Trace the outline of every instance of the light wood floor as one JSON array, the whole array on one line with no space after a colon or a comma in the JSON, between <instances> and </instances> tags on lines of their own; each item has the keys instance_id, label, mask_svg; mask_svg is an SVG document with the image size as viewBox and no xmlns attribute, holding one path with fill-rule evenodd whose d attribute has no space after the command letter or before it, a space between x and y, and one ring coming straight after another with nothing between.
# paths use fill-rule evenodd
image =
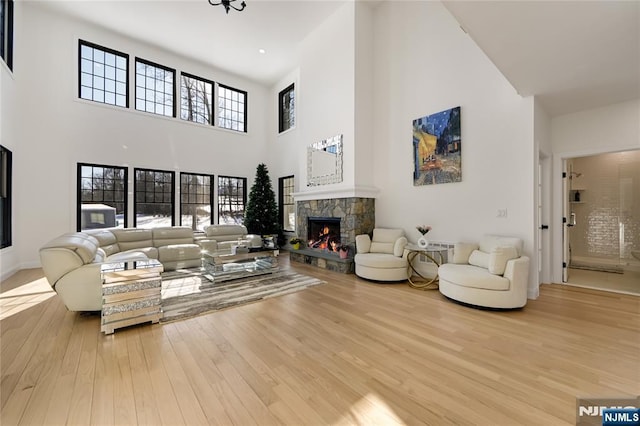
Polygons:
<instances>
[{"instance_id":1,"label":"light wood floor","mask_svg":"<svg viewBox=\"0 0 640 426\"><path fill-rule=\"evenodd\" d=\"M417 291L404 284L378 285L347 275L328 272L295 263L290 268L325 279L328 283L289 295L165 325L144 325L121 330L108 337L99 332L99 317L68 312L48 286L39 269L21 271L0 285L1 369L1 424L192 425L206 424L237 425L411 424L548 425L575 424L576 396L607 397L631 396L640 394L640 297L556 285L544 285L538 300L530 301L523 311L500 312L476 310L450 302L435 291ZM289 268L286 253L281 262Z\"/></svg>"}]
</instances>

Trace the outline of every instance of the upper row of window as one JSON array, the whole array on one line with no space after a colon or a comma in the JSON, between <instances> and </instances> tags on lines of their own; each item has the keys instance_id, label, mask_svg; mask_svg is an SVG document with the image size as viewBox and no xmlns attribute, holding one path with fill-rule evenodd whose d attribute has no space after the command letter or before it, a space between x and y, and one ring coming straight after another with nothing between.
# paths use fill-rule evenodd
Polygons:
<instances>
[{"instance_id":1,"label":"upper row of window","mask_svg":"<svg viewBox=\"0 0 640 426\"><path fill-rule=\"evenodd\" d=\"M129 104L129 55L79 39L79 97L88 100L128 108ZM135 57L135 110L176 118L176 104L175 99L177 70ZM180 72L180 119L214 126L213 104L214 82L197 76ZM217 88L218 110L217 121L218 127L243 132L247 132L247 92L218 83Z\"/></svg>"}]
</instances>

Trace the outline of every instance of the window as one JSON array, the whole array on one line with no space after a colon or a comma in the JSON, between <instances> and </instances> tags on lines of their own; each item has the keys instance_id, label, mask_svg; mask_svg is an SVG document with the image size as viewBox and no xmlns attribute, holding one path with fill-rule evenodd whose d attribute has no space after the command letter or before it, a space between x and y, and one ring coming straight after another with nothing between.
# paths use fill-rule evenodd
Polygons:
<instances>
[{"instance_id":1,"label":"window","mask_svg":"<svg viewBox=\"0 0 640 426\"><path fill-rule=\"evenodd\" d=\"M295 97L294 84L291 85L279 93L279 132L281 133L295 126Z\"/></svg>"},{"instance_id":2,"label":"window","mask_svg":"<svg viewBox=\"0 0 640 426\"><path fill-rule=\"evenodd\" d=\"M242 132L246 132L247 104L246 105L247 96L246 92L237 90L223 85L218 85L218 125L223 128Z\"/></svg>"},{"instance_id":3,"label":"window","mask_svg":"<svg viewBox=\"0 0 640 426\"><path fill-rule=\"evenodd\" d=\"M175 106L174 102L175 92L175 70L137 58L136 59L136 109L138 110L165 116L175 117Z\"/></svg>"},{"instance_id":4,"label":"window","mask_svg":"<svg viewBox=\"0 0 640 426\"><path fill-rule=\"evenodd\" d=\"M194 230L203 230L206 225L212 224L213 196L211 189L213 182L213 176L209 175L186 173L180 173L180 196L181 200L180 207L180 225L190 227Z\"/></svg>"},{"instance_id":5,"label":"window","mask_svg":"<svg viewBox=\"0 0 640 426\"><path fill-rule=\"evenodd\" d=\"M246 178L219 176L218 181L218 224L242 224L244 221L244 213L246 201Z\"/></svg>"},{"instance_id":6,"label":"window","mask_svg":"<svg viewBox=\"0 0 640 426\"><path fill-rule=\"evenodd\" d=\"M0 21L1 25L0 30L0 55L10 70L12 70L13 62L13 18L14 4L13 0L0 0Z\"/></svg>"},{"instance_id":7,"label":"window","mask_svg":"<svg viewBox=\"0 0 640 426\"><path fill-rule=\"evenodd\" d=\"M8 247L12 245L12 216L11 212L12 196L12 152L4 147L0 145L0 248Z\"/></svg>"},{"instance_id":8,"label":"window","mask_svg":"<svg viewBox=\"0 0 640 426\"><path fill-rule=\"evenodd\" d=\"M279 199L280 219L283 229L287 231L295 232L296 228L296 214L295 203L292 195L294 190L294 176L288 176L286 177L279 178Z\"/></svg>"},{"instance_id":9,"label":"window","mask_svg":"<svg viewBox=\"0 0 640 426\"><path fill-rule=\"evenodd\" d=\"M129 55L81 40L79 40L79 97L88 100L128 108L129 104L128 95L129 90L128 77L128 71Z\"/></svg>"},{"instance_id":10,"label":"window","mask_svg":"<svg viewBox=\"0 0 640 426\"><path fill-rule=\"evenodd\" d=\"M89 229L116 227L123 228L127 226L128 220L127 215L128 171L126 167L92 164L78 163L77 172L78 183L77 198L77 230L81 231Z\"/></svg>"},{"instance_id":11,"label":"window","mask_svg":"<svg viewBox=\"0 0 640 426\"><path fill-rule=\"evenodd\" d=\"M150 228L166 226L173 226L175 223L174 212L174 198L175 194L174 181L175 172L167 171L143 169L136 168L134 171L135 176L134 185L134 227L143 228Z\"/></svg>"},{"instance_id":12,"label":"window","mask_svg":"<svg viewBox=\"0 0 640 426\"><path fill-rule=\"evenodd\" d=\"M185 73L181 73L181 119L204 124L213 124L212 105L213 82L206 80Z\"/></svg>"}]
</instances>

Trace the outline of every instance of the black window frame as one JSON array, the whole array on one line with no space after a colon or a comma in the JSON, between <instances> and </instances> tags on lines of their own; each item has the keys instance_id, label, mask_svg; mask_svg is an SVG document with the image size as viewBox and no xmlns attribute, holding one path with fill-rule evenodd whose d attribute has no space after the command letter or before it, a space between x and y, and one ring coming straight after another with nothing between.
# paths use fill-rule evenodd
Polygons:
<instances>
[{"instance_id":1,"label":"black window frame","mask_svg":"<svg viewBox=\"0 0 640 426\"><path fill-rule=\"evenodd\" d=\"M201 205L204 203L199 203L183 202L185 191L183 191L184 186L183 181L183 176L194 176L205 177L209 178L209 197L210 219L210 224L214 224L214 203L215 181L215 177L213 174L209 174L186 172L180 172L180 214L179 212L180 222L179 220L181 226L186 226L182 224L183 220L183 205ZM192 229L198 230L196 221L195 229L192 222ZM191 195L191 193L187 191L187 195ZM196 196L199 194L195 194Z\"/></svg>"},{"instance_id":2,"label":"black window frame","mask_svg":"<svg viewBox=\"0 0 640 426\"><path fill-rule=\"evenodd\" d=\"M142 172L162 173L171 175L170 189L171 209L171 226L175 226L175 171L158 169L138 168L134 168L133 176L134 188L134 199L133 206L134 204L133 219L133 227L137 227L138 205L138 199L139 193L147 193L146 189L143 191L139 191L137 173ZM165 202L158 203L156 202L147 202L146 199L144 204L165 204ZM144 228L148 230L153 228ZM164 190L162 193L165 194Z\"/></svg>"},{"instance_id":3,"label":"black window frame","mask_svg":"<svg viewBox=\"0 0 640 426\"><path fill-rule=\"evenodd\" d=\"M218 83L217 100L217 107L218 115L217 113L218 127L220 128L238 132L243 133L248 133L248 94L247 92L233 87ZM244 96L244 112L243 110L244 119L242 122L244 129L242 130L236 130L231 127L227 127L221 120L229 120L233 121L234 120L221 117L222 112L228 110L233 113L234 109L220 108L220 101L221 97L220 92L220 88L221 88L235 92ZM235 120L239 123L241 121Z\"/></svg>"},{"instance_id":4,"label":"black window frame","mask_svg":"<svg viewBox=\"0 0 640 426\"><path fill-rule=\"evenodd\" d=\"M244 223L244 213L246 212L247 196L247 177L232 176L228 176L218 175L217 188L216 194L217 196L217 210L218 212L217 223L220 224L221 210L221 205L220 201L222 196L220 191L221 183L221 179L235 179L239 181L242 181L243 185L242 204L243 208L242 220L240 223ZM236 189L238 186L236 184ZM236 203L235 205L240 205Z\"/></svg>"},{"instance_id":5,"label":"black window frame","mask_svg":"<svg viewBox=\"0 0 640 426\"><path fill-rule=\"evenodd\" d=\"M294 229L286 229L285 224L285 218L284 213L285 205L290 205L294 206L294 214L295 212L295 202L291 194L295 188L295 175L290 175L288 176L280 177L278 180L278 197L279 217L280 223L284 231L291 232L296 232L296 225L294 220ZM286 189L290 189L291 191L287 193ZM291 180L290 184L287 182Z\"/></svg>"},{"instance_id":6,"label":"black window frame","mask_svg":"<svg viewBox=\"0 0 640 426\"><path fill-rule=\"evenodd\" d=\"M135 57L135 87L134 106L135 110L159 116L176 118L177 105L176 98L176 69L165 66L139 57ZM155 106L157 103L154 96L154 112L148 111L146 109L146 89L147 91L146 84L143 88L145 91L145 99L138 98L138 63L141 63L147 66L158 68L171 73L173 77L173 81L171 94L172 98L172 115L170 116L163 113L161 114L155 112ZM145 109L138 109L138 103L139 99L145 102ZM153 90L154 94L156 93L155 87ZM146 74L145 76L145 84L146 82ZM167 92L161 92L165 94Z\"/></svg>"},{"instance_id":7,"label":"black window frame","mask_svg":"<svg viewBox=\"0 0 640 426\"><path fill-rule=\"evenodd\" d=\"M86 167L122 170L124 172L123 177L123 201L124 227L127 228L129 223L128 204L128 167L122 166L109 165L92 163L79 163L77 165L77 187L76 194L77 198L76 207L76 227L77 231L82 231L81 224L82 226L81 214L83 201L82 192L83 191L82 184L82 168ZM103 200L99 200L99 204L106 204L111 201L105 201L103 196Z\"/></svg>"},{"instance_id":8,"label":"black window frame","mask_svg":"<svg viewBox=\"0 0 640 426\"><path fill-rule=\"evenodd\" d=\"M125 53L81 39L78 39L78 96L80 99L123 108L129 108L129 94L130 90L129 65L129 55ZM117 90L113 92L115 96L114 101L116 103L110 103L105 100L102 101L88 98L82 96L82 73L83 75L82 66L82 46L86 46L95 49L101 50L106 53L112 54L118 57L124 57L126 65L125 74L125 106L118 105L116 100L118 95ZM106 75L102 77L105 79L105 88L96 90L102 90L105 94L107 93L106 86ZM114 84L116 87L119 82L116 77ZM91 87L92 91L95 90L93 84ZM95 78L95 74L90 74Z\"/></svg>"},{"instance_id":9,"label":"black window frame","mask_svg":"<svg viewBox=\"0 0 640 426\"><path fill-rule=\"evenodd\" d=\"M13 72L13 46L14 24L14 0L0 0L2 4L2 8L0 11L0 24L2 27L0 41L0 55L7 66Z\"/></svg>"},{"instance_id":10,"label":"black window frame","mask_svg":"<svg viewBox=\"0 0 640 426\"><path fill-rule=\"evenodd\" d=\"M215 82L186 72L181 71L180 76L180 119L185 121L198 123L201 124L207 124L213 126L214 122L215 111L214 110ZM210 117L207 123L202 123L196 120L191 120L182 117L183 107L183 77L199 81L208 85L210 85L211 93L211 98L209 106Z\"/></svg>"},{"instance_id":11,"label":"black window frame","mask_svg":"<svg viewBox=\"0 0 640 426\"><path fill-rule=\"evenodd\" d=\"M280 134L295 127L296 110L295 93L295 83L292 83L291 85L279 92L278 99L278 110L279 132ZM289 109L285 108L287 104L289 104ZM293 116L293 123L290 121ZM290 99L286 99L288 95ZM285 120L285 114L286 112L286 119Z\"/></svg>"},{"instance_id":12,"label":"black window frame","mask_svg":"<svg viewBox=\"0 0 640 426\"><path fill-rule=\"evenodd\" d=\"M13 153L4 146L0 145L0 234L0 250L12 246L12 159Z\"/></svg>"}]
</instances>

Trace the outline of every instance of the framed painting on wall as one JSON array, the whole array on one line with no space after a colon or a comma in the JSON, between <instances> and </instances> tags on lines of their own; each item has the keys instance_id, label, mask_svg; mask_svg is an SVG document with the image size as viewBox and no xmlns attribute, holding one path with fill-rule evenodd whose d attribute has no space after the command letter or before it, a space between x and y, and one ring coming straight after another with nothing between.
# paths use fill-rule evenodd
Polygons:
<instances>
[{"instance_id":1,"label":"framed painting on wall","mask_svg":"<svg viewBox=\"0 0 640 426\"><path fill-rule=\"evenodd\" d=\"M414 186L456 182L461 182L461 140L460 107L456 107L420 118L413 121L413 143L414 171L413 176Z\"/></svg>"}]
</instances>

